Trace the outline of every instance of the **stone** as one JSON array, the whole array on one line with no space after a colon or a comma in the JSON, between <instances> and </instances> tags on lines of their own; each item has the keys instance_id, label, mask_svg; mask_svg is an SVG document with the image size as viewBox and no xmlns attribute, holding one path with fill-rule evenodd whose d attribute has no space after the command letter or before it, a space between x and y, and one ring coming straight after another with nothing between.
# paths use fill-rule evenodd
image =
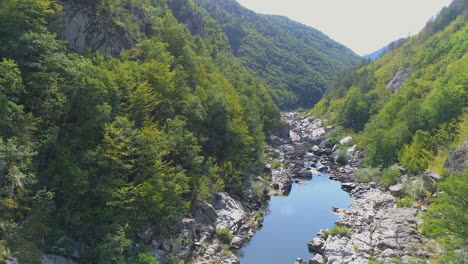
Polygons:
<instances>
[{"instance_id":1,"label":"stone","mask_svg":"<svg viewBox=\"0 0 468 264\"><path fill-rule=\"evenodd\" d=\"M460 145L452 152L450 153L448 158L444 165L448 172L460 171L464 171L468 170L468 141L465 141Z\"/></svg>"},{"instance_id":2,"label":"stone","mask_svg":"<svg viewBox=\"0 0 468 264\"><path fill-rule=\"evenodd\" d=\"M318 237L315 238L307 243L309 250L310 251L314 253L322 254L324 253L324 249L325 241L322 239Z\"/></svg>"},{"instance_id":3,"label":"stone","mask_svg":"<svg viewBox=\"0 0 468 264\"><path fill-rule=\"evenodd\" d=\"M312 153L309 152L305 154L304 157L305 160L312 160L317 157Z\"/></svg>"},{"instance_id":4,"label":"stone","mask_svg":"<svg viewBox=\"0 0 468 264\"><path fill-rule=\"evenodd\" d=\"M325 264L326 262L325 257L324 259L323 255L319 254L315 254L314 258L309 259L308 264Z\"/></svg>"},{"instance_id":5,"label":"stone","mask_svg":"<svg viewBox=\"0 0 468 264\"><path fill-rule=\"evenodd\" d=\"M329 170L327 166L321 166L317 168L317 171L322 172L327 172Z\"/></svg>"},{"instance_id":6,"label":"stone","mask_svg":"<svg viewBox=\"0 0 468 264\"><path fill-rule=\"evenodd\" d=\"M348 192L352 190L356 187L356 184L351 182L347 182L349 183L342 183L341 186L342 189Z\"/></svg>"},{"instance_id":7,"label":"stone","mask_svg":"<svg viewBox=\"0 0 468 264\"><path fill-rule=\"evenodd\" d=\"M299 172L297 176L301 178L312 178L313 176L313 174L311 170L303 170Z\"/></svg>"},{"instance_id":8,"label":"stone","mask_svg":"<svg viewBox=\"0 0 468 264\"><path fill-rule=\"evenodd\" d=\"M241 203L224 192L215 194L215 203L214 207L216 211L217 216L217 223L216 228L220 229L225 228L231 229L234 232L239 228L245 216L245 212Z\"/></svg>"},{"instance_id":9,"label":"stone","mask_svg":"<svg viewBox=\"0 0 468 264\"><path fill-rule=\"evenodd\" d=\"M340 140L340 144L342 145L346 145L352 142L353 140L354 139L350 136L348 136Z\"/></svg>"},{"instance_id":10,"label":"stone","mask_svg":"<svg viewBox=\"0 0 468 264\"><path fill-rule=\"evenodd\" d=\"M230 258L226 259L223 259L221 262L221 264L240 264L240 263L239 259L235 258Z\"/></svg>"},{"instance_id":11,"label":"stone","mask_svg":"<svg viewBox=\"0 0 468 264\"><path fill-rule=\"evenodd\" d=\"M328 155L332 155L333 151L331 148L326 148L324 151L325 154Z\"/></svg>"},{"instance_id":12,"label":"stone","mask_svg":"<svg viewBox=\"0 0 468 264\"><path fill-rule=\"evenodd\" d=\"M239 236L235 236L231 241L230 246L230 248L237 249L241 248L245 241L245 238Z\"/></svg>"},{"instance_id":13,"label":"stone","mask_svg":"<svg viewBox=\"0 0 468 264\"><path fill-rule=\"evenodd\" d=\"M347 149L346 152L347 156L352 157L356 150L356 147L358 146L354 145L353 146Z\"/></svg>"},{"instance_id":14,"label":"stone","mask_svg":"<svg viewBox=\"0 0 468 264\"><path fill-rule=\"evenodd\" d=\"M436 172L432 171L427 171L423 173L422 178L423 184L425 189L431 191L431 192L435 192L436 191L436 187L435 184L439 182L441 180L441 176Z\"/></svg>"},{"instance_id":15,"label":"stone","mask_svg":"<svg viewBox=\"0 0 468 264\"><path fill-rule=\"evenodd\" d=\"M74 261L57 255L42 255L41 260L41 264L76 264L78 263Z\"/></svg>"},{"instance_id":16,"label":"stone","mask_svg":"<svg viewBox=\"0 0 468 264\"><path fill-rule=\"evenodd\" d=\"M201 201L196 200L194 203L191 210L193 217L196 221L202 224L209 225L213 224L217 219L217 214L214 208L211 204Z\"/></svg>"},{"instance_id":17,"label":"stone","mask_svg":"<svg viewBox=\"0 0 468 264\"><path fill-rule=\"evenodd\" d=\"M397 185L390 186L389 189L390 192L393 196L398 197L402 194L403 186L402 184L395 184Z\"/></svg>"}]
</instances>

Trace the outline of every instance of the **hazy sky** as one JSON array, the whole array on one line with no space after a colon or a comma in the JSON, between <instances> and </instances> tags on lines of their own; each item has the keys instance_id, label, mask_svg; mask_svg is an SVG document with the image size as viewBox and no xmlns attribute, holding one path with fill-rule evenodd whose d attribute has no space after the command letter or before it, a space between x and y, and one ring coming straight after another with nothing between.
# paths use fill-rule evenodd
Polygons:
<instances>
[{"instance_id":1,"label":"hazy sky","mask_svg":"<svg viewBox=\"0 0 468 264\"><path fill-rule=\"evenodd\" d=\"M413 35L420 31L431 17L435 15L445 6L449 4L452 0L236 0L241 4L259 13L284 15L292 19L313 27L321 31L335 40L347 46L360 55L368 54L381 48L393 41L402 37L406 37L410 34Z\"/></svg>"}]
</instances>

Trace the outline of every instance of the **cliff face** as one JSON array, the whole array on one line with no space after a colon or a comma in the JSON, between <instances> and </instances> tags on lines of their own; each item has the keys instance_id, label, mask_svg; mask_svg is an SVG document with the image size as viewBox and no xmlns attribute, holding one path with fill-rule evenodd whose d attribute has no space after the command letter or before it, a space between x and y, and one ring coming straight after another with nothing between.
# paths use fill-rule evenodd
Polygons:
<instances>
[{"instance_id":1,"label":"cliff face","mask_svg":"<svg viewBox=\"0 0 468 264\"><path fill-rule=\"evenodd\" d=\"M63 26L59 33L62 39L67 41L70 51L81 53L87 50L98 51L103 53L118 54L121 50L130 48L134 42L129 33L117 25L107 16L99 14L95 6L77 1L60 1L59 3L63 8L62 18L63 22ZM136 18L144 19L144 13L134 8L132 13Z\"/></svg>"},{"instance_id":2,"label":"cliff face","mask_svg":"<svg viewBox=\"0 0 468 264\"><path fill-rule=\"evenodd\" d=\"M118 55L120 51L132 48L137 41L144 37L152 37L157 30L150 22L145 9L137 4L127 4L120 6L131 17L125 18L130 21L122 21L118 14L113 14L111 10L96 3L84 1L61 0L57 2L63 7L61 17L61 27L58 33L62 39L67 41L69 50L73 52L82 53L88 50L93 51L98 51L105 54ZM169 7L179 22L186 25L190 32L194 35L205 35L204 20L203 14L187 1L169 1ZM128 24L134 24L130 27Z\"/></svg>"}]
</instances>

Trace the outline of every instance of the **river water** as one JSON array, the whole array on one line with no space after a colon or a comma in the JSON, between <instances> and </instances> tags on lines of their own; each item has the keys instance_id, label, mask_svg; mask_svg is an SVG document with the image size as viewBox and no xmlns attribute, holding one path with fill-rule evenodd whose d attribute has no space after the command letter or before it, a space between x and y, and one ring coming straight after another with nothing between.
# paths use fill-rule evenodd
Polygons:
<instances>
[{"instance_id":1,"label":"river water","mask_svg":"<svg viewBox=\"0 0 468 264\"><path fill-rule=\"evenodd\" d=\"M314 255L308 251L307 242L313 239L321 229L330 229L338 219L338 216L331 211L332 207L347 208L351 205L352 201L348 193L342 190L339 182L328 179L328 174L314 174L312 180L303 180L304 185L294 184L289 196L273 196L267 207L262 228L257 231L250 242L241 249L238 253L241 264L291 264L299 257L306 261Z\"/></svg>"}]
</instances>

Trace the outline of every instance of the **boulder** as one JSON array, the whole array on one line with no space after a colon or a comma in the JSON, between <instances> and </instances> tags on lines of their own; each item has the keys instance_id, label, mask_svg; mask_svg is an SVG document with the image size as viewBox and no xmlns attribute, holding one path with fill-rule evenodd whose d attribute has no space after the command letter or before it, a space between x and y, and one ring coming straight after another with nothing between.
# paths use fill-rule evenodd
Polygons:
<instances>
[{"instance_id":1,"label":"boulder","mask_svg":"<svg viewBox=\"0 0 468 264\"><path fill-rule=\"evenodd\" d=\"M240 264L240 263L239 259L235 258L230 258L226 259L223 259L221 262L221 264Z\"/></svg>"},{"instance_id":2,"label":"boulder","mask_svg":"<svg viewBox=\"0 0 468 264\"><path fill-rule=\"evenodd\" d=\"M324 249L325 241L322 239L318 237L317 237L307 243L307 245L310 251L314 253L322 254L324 253Z\"/></svg>"},{"instance_id":3,"label":"boulder","mask_svg":"<svg viewBox=\"0 0 468 264\"><path fill-rule=\"evenodd\" d=\"M393 196L398 197L401 195L403 189L403 185L401 184L395 184L397 185L390 186L389 189L390 192Z\"/></svg>"},{"instance_id":4,"label":"boulder","mask_svg":"<svg viewBox=\"0 0 468 264\"><path fill-rule=\"evenodd\" d=\"M301 178L312 178L313 176L313 174L311 170L303 170L299 172L297 176Z\"/></svg>"},{"instance_id":5,"label":"boulder","mask_svg":"<svg viewBox=\"0 0 468 264\"><path fill-rule=\"evenodd\" d=\"M196 200L198 201L195 201L192 207L191 212L193 216L194 219L198 222L205 225L209 225L213 224L216 220L217 218L217 214L214 208L211 204L201 201Z\"/></svg>"},{"instance_id":6,"label":"boulder","mask_svg":"<svg viewBox=\"0 0 468 264\"><path fill-rule=\"evenodd\" d=\"M422 175L422 179L423 183L425 189L431 191L431 192L435 192L436 190L435 184L439 182L441 179L440 175L436 172L432 171L427 171Z\"/></svg>"},{"instance_id":7,"label":"boulder","mask_svg":"<svg viewBox=\"0 0 468 264\"><path fill-rule=\"evenodd\" d=\"M450 153L448 158L444 165L448 172L460 171L464 171L468 170L468 141L465 141L460 145L452 152Z\"/></svg>"},{"instance_id":8,"label":"boulder","mask_svg":"<svg viewBox=\"0 0 468 264\"><path fill-rule=\"evenodd\" d=\"M332 155L333 151L331 148L326 148L324 151L325 154L328 155Z\"/></svg>"},{"instance_id":9,"label":"boulder","mask_svg":"<svg viewBox=\"0 0 468 264\"><path fill-rule=\"evenodd\" d=\"M352 142L353 140L354 139L350 136L348 136L340 140L340 144L342 145L346 145Z\"/></svg>"},{"instance_id":10,"label":"boulder","mask_svg":"<svg viewBox=\"0 0 468 264\"><path fill-rule=\"evenodd\" d=\"M320 172L327 172L329 170L327 166L321 166L316 169Z\"/></svg>"},{"instance_id":11,"label":"boulder","mask_svg":"<svg viewBox=\"0 0 468 264\"><path fill-rule=\"evenodd\" d=\"M314 258L309 259L308 264L325 264L326 262L325 257L324 259L323 255L319 254L315 254Z\"/></svg>"},{"instance_id":12,"label":"boulder","mask_svg":"<svg viewBox=\"0 0 468 264\"><path fill-rule=\"evenodd\" d=\"M312 154L314 153L307 153L304 155L304 159L307 160L312 160L317 157L314 155Z\"/></svg>"},{"instance_id":13,"label":"boulder","mask_svg":"<svg viewBox=\"0 0 468 264\"><path fill-rule=\"evenodd\" d=\"M352 182L347 182L349 183L342 183L341 186L342 189L348 192L352 190L356 187L356 184Z\"/></svg>"},{"instance_id":14,"label":"boulder","mask_svg":"<svg viewBox=\"0 0 468 264\"><path fill-rule=\"evenodd\" d=\"M230 248L237 249L241 248L245 241L245 238L239 236L235 236L231 241L230 246Z\"/></svg>"},{"instance_id":15,"label":"boulder","mask_svg":"<svg viewBox=\"0 0 468 264\"><path fill-rule=\"evenodd\" d=\"M218 217L216 222L218 222L216 226L218 229L225 228L231 229L232 231L236 231L241 224L245 216L245 212L241 203L224 192L215 194L215 203L214 207L216 211Z\"/></svg>"}]
</instances>

